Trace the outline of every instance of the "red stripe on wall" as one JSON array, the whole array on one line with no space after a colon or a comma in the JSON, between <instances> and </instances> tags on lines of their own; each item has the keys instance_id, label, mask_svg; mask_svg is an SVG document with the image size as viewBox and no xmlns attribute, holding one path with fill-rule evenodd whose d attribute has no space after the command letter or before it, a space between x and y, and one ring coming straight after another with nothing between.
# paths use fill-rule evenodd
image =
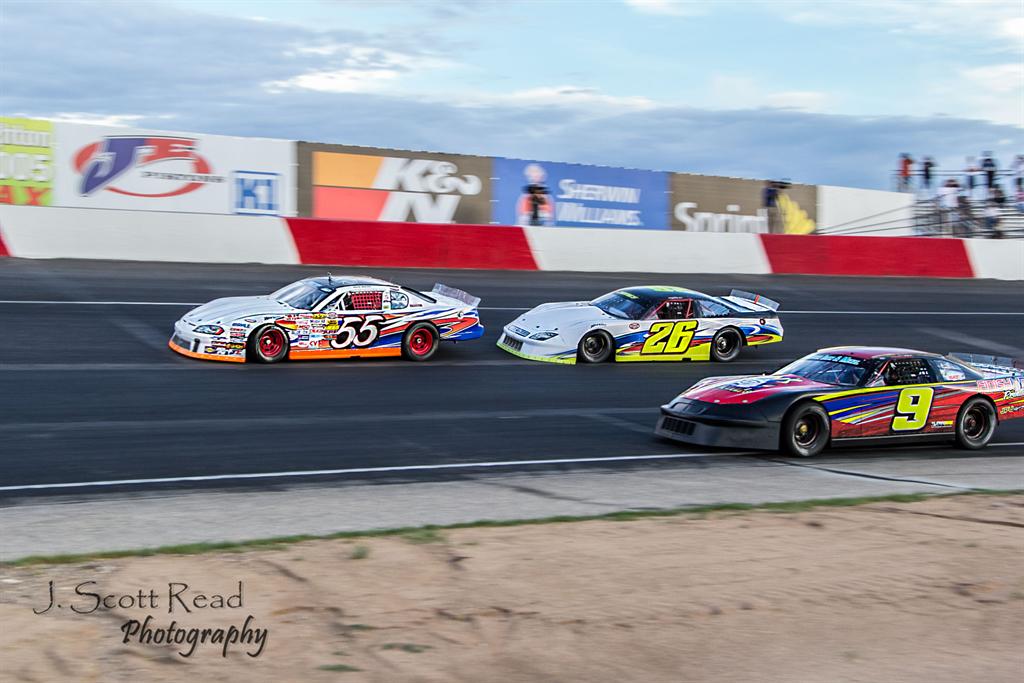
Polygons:
<instances>
[{"instance_id":1,"label":"red stripe on wall","mask_svg":"<svg viewBox=\"0 0 1024 683\"><path fill-rule=\"evenodd\" d=\"M3 239L2 231L2 227L0 227L0 257L7 256L11 256L5 245Z\"/></svg>"},{"instance_id":2,"label":"red stripe on wall","mask_svg":"<svg viewBox=\"0 0 1024 683\"><path fill-rule=\"evenodd\" d=\"M962 240L936 238L789 235L760 235L773 273L841 275L950 277L971 278L974 274Z\"/></svg>"},{"instance_id":3,"label":"red stripe on wall","mask_svg":"<svg viewBox=\"0 0 1024 683\"><path fill-rule=\"evenodd\" d=\"M298 250L301 262L305 264L371 266L522 270L536 270L537 266L522 228L500 226L399 223L288 218L287 222Z\"/></svg>"},{"instance_id":4,"label":"red stripe on wall","mask_svg":"<svg viewBox=\"0 0 1024 683\"><path fill-rule=\"evenodd\" d=\"M386 191L314 186L313 191L313 215L319 218L345 220L368 221L375 221L379 219L384 205L390 195Z\"/></svg>"}]
</instances>

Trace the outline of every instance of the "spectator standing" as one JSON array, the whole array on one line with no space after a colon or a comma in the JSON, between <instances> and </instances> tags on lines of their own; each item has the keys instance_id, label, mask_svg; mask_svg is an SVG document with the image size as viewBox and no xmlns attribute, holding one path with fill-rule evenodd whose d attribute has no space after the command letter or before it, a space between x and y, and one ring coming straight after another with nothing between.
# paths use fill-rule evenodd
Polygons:
<instances>
[{"instance_id":1,"label":"spectator standing","mask_svg":"<svg viewBox=\"0 0 1024 683\"><path fill-rule=\"evenodd\" d=\"M1017 154L1012 165L1013 175L1014 191L1018 193L1024 190L1024 154Z\"/></svg>"},{"instance_id":2,"label":"spectator standing","mask_svg":"<svg viewBox=\"0 0 1024 683\"><path fill-rule=\"evenodd\" d=\"M909 154L904 153L900 155L899 170L899 191L905 192L910 190L910 179L912 174L913 160Z\"/></svg>"},{"instance_id":3,"label":"spectator standing","mask_svg":"<svg viewBox=\"0 0 1024 683\"><path fill-rule=\"evenodd\" d=\"M993 157L991 152L988 151L983 153L983 158L981 164L981 168L985 175L986 179L986 186L990 193L995 185L996 174L998 170L998 166L996 161Z\"/></svg>"},{"instance_id":4,"label":"spectator standing","mask_svg":"<svg viewBox=\"0 0 1024 683\"><path fill-rule=\"evenodd\" d=\"M978 179L979 171L973 156L967 156L964 172L965 187L967 195L972 197L976 186L976 180Z\"/></svg>"},{"instance_id":5,"label":"spectator standing","mask_svg":"<svg viewBox=\"0 0 1024 683\"><path fill-rule=\"evenodd\" d=\"M941 213L941 224L944 230L948 226L956 231L958 230L954 227L957 221L957 212L959 204L959 187L957 181L951 178L938 190L938 201Z\"/></svg>"},{"instance_id":6,"label":"spectator standing","mask_svg":"<svg viewBox=\"0 0 1024 683\"><path fill-rule=\"evenodd\" d=\"M932 157L930 156L926 156L923 161L922 168L922 188L927 191L930 191L932 186L933 169L936 165Z\"/></svg>"}]
</instances>

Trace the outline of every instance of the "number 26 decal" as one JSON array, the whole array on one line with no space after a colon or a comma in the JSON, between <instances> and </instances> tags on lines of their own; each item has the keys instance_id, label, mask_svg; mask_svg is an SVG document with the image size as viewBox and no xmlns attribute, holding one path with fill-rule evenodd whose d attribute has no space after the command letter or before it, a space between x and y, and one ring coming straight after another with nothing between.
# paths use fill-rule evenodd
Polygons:
<instances>
[{"instance_id":1,"label":"number 26 decal","mask_svg":"<svg viewBox=\"0 0 1024 683\"><path fill-rule=\"evenodd\" d=\"M369 315L364 317L358 316L346 317L341 321L336 338L330 340L330 345L337 349L344 349L351 346L360 347L370 346L379 336L380 324L385 318L381 315Z\"/></svg>"},{"instance_id":2,"label":"number 26 decal","mask_svg":"<svg viewBox=\"0 0 1024 683\"><path fill-rule=\"evenodd\" d=\"M898 398L891 427L892 431L915 431L926 427L928 415L932 404L934 389L926 387L919 388L908 388L901 391Z\"/></svg>"},{"instance_id":3,"label":"number 26 decal","mask_svg":"<svg viewBox=\"0 0 1024 683\"><path fill-rule=\"evenodd\" d=\"M673 322L659 322L652 325L648 336L644 343L640 354L678 354L683 353L687 350L698 327L698 321L694 320Z\"/></svg>"}]
</instances>

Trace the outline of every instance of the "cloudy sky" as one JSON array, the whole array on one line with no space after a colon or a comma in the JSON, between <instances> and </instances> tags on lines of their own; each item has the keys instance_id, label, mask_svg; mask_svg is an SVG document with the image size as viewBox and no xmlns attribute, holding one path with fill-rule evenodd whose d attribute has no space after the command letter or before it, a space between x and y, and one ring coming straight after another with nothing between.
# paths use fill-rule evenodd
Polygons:
<instances>
[{"instance_id":1,"label":"cloudy sky","mask_svg":"<svg viewBox=\"0 0 1024 683\"><path fill-rule=\"evenodd\" d=\"M167 130L220 133L527 158L885 188L897 153L933 154L944 169L962 168L964 156L992 148L1003 163L1024 150L1024 4L1019 0L786 1L552 0L486 2L482 0L291 0L33 1L1 0L0 114L114 123Z\"/></svg>"}]
</instances>

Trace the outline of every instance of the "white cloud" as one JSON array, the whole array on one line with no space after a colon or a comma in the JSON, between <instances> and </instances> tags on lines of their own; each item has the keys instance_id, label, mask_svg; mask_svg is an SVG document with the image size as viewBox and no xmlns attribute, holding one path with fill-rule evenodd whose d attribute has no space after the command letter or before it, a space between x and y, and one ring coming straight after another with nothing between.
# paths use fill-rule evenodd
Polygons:
<instances>
[{"instance_id":1,"label":"white cloud","mask_svg":"<svg viewBox=\"0 0 1024 683\"><path fill-rule=\"evenodd\" d=\"M759 108L787 109L811 112L824 112L831 98L826 92L803 90L772 91L760 85L755 79L745 76L725 74L713 74L710 83L710 99L704 104L717 108L739 110Z\"/></svg>"},{"instance_id":2,"label":"white cloud","mask_svg":"<svg viewBox=\"0 0 1024 683\"><path fill-rule=\"evenodd\" d=\"M1024 63L1007 63L1002 64L963 69L959 73L974 85L992 93L1003 93L1018 92L1024 89Z\"/></svg>"},{"instance_id":3,"label":"white cloud","mask_svg":"<svg viewBox=\"0 0 1024 683\"><path fill-rule=\"evenodd\" d=\"M361 93L380 92L406 74L450 67L455 64L451 61L430 56L410 55L383 49L342 43L326 43L319 45L300 46L286 53L290 56L301 55L330 58L335 62L331 66L312 70L284 79L266 81L262 85L267 92L277 94L292 89L329 93Z\"/></svg>"},{"instance_id":4,"label":"white cloud","mask_svg":"<svg viewBox=\"0 0 1024 683\"><path fill-rule=\"evenodd\" d=\"M784 19L794 23L830 26L873 26L888 27L892 32L935 36L958 35L980 42L990 39L997 41L992 47L1001 47L1019 52L1024 34L1024 18L1019 0L930 0L926 2L893 2L889 0L859 0L855 2L823 2L819 0L790 0L786 2L763 5L780 13Z\"/></svg>"},{"instance_id":5,"label":"white cloud","mask_svg":"<svg viewBox=\"0 0 1024 683\"><path fill-rule=\"evenodd\" d=\"M262 84L266 91L273 94L278 94L290 89L297 89L328 93L363 93L380 91L401 75L399 71L384 69L337 69L325 71L315 71L295 76L286 80L269 81Z\"/></svg>"},{"instance_id":6,"label":"white cloud","mask_svg":"<svg viewBox=\"0 0 1024 683\"><path fill-rule=\"evenodd\" d=\"M150 116L130 114L96 114L84 112L61 112L49 117L52 121L71 123L89 124L116 127L128 127L144 119L154 118ZM174 115L163 115L156 118L167 119L174 118Z\"/></svg>"},{"instance_id":7,"label":"white cloud","mask_svg":"<svg viewBox=\"0 0 1024 683\"><path fill-rule=\"evenodd\" d=\"M605 108L605 114L610 109L621 111L630 110L634 111L651 109L657 106L653 100L638 96L620 96L608 95L595 88L567 85L538 87L502 94L488 94L478 93L454 98L457 104L464 106L484 106L498 104L533 107L567 107L582 108L599 106Z\"/></svg>"},{"instance_id":8,"label":"white cloud","mask_svg":"<svg viewBox=\"0 0 1024 683\"><path fill-rule=\"evenodd\" d=\"M650 14L678 16L694 16L705 13L705 8L696 2L683 0L625 0L625 4L639 12Z\"/></svg>"}]
</instances>

